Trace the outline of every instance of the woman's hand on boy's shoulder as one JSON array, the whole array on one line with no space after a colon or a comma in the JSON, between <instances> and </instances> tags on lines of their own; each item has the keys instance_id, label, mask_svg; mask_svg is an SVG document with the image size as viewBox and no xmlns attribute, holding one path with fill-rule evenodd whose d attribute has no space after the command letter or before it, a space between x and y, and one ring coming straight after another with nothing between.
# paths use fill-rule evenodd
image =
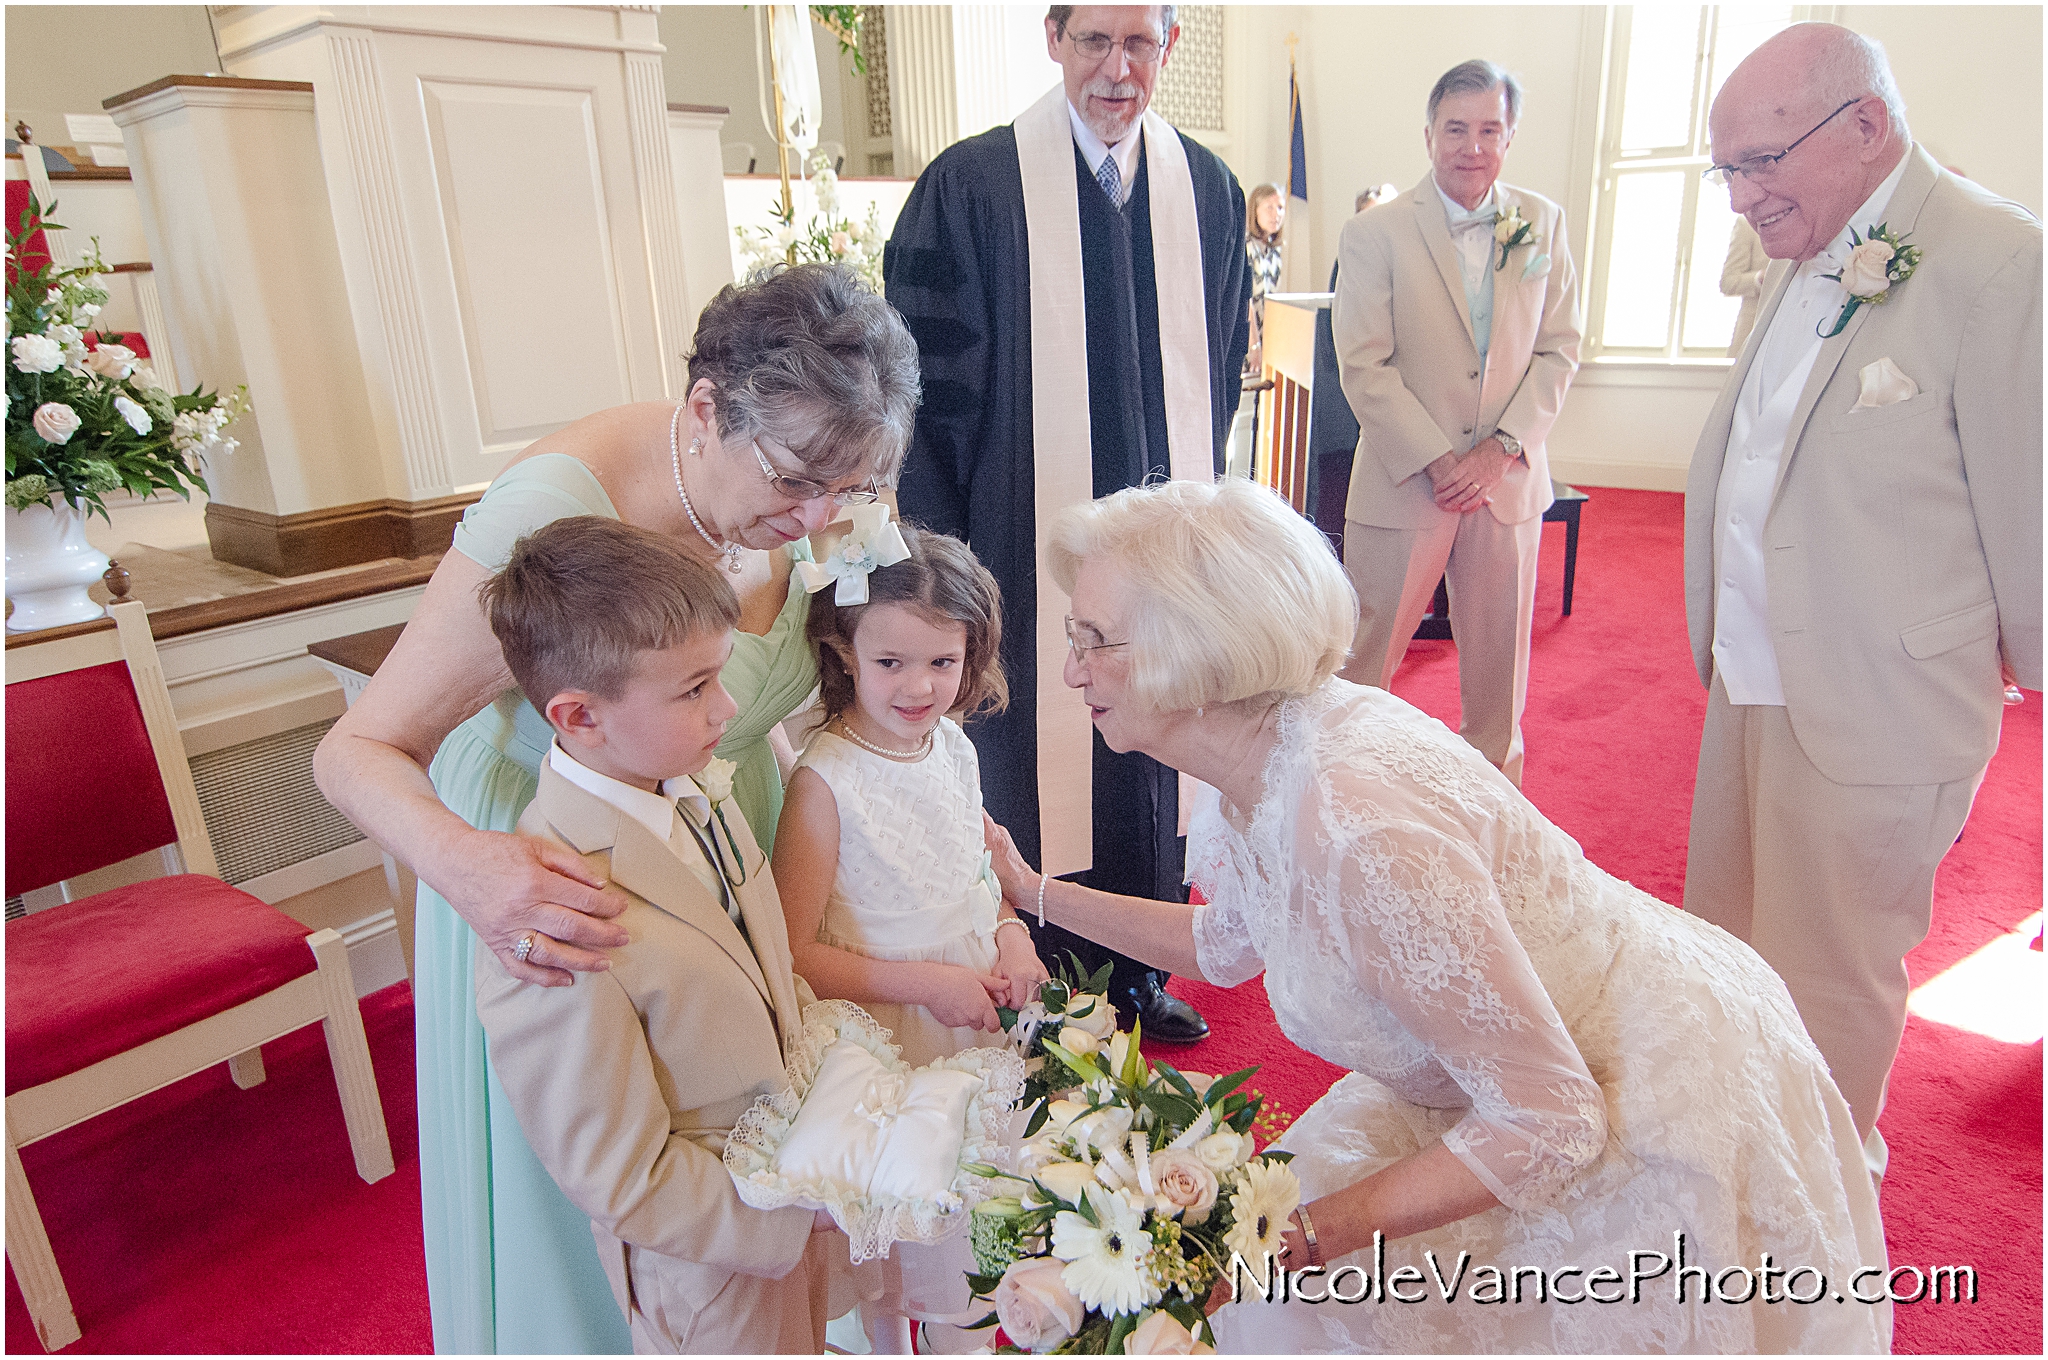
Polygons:
<instances>
[{"instance_id":1,"label":"woman's hand on boy's shoulder","mask_svg":"<svg viewBox=\"0 0 2048 1360\"><path fill-rule=\"evenodd\" d=\"M453 860L458 869L444 887L444 895L514 978L547 986L572 986L575 973L608 970L609 959L597 950L625 945L630 937L609 919L623 912L629 899L570 848L533 837L490 831L472 831ZM523 961L518 957L520 942L531 934L532 942Z\"/></svg>"}]
</instances>

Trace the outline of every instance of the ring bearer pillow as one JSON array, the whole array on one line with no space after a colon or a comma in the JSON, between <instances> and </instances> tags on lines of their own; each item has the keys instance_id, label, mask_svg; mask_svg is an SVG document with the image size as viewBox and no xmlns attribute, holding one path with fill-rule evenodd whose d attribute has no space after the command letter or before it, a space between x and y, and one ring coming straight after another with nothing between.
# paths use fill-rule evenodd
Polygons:
<instances>
[{"instance_id":1,"label":"ring bearer pillow","mask_svg":"<svg viewBox=\"0 0 2048 1360\"><path fill-rule=\"evenodd\" d=\"M973 1048L914 1069L903 1062L887 1031L854 1003L833 999L804 1008L804 1026L788 1057L789 1088L760 1100L739 1120L725 1146L724 1162L744 1203L763 1210L795 1206L827 1210L850 1238L853 1263L888 1254L894 1242L935 1243L966 1226L972 1205L992 1193L992 1181L968 1169L971 1165L1007 1165L1010 1113L1023 1091L1023 1061L1009 1049Z\"/></svg>"}]
</instances>

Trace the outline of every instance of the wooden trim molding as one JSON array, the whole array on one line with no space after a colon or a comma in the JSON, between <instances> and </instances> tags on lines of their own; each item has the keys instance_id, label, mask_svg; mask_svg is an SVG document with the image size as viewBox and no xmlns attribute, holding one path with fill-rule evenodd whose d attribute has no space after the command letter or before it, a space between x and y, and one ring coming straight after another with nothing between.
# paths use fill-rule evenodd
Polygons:
<instances>
[{"instance_id":1,"label":"wooden trim molding","mask_svg":"<svg viewBox=\"0 0 2048 1360\"><path fill-rule=\"evenodd\" d=\"M704 104L672 102L666 104L667 111L675 112L730 116L731 111L729 107Z\"/></svg>"},{"instance_id":2,"label":"wooden trim molding","mask_svg":"<svg viewBox=\"0 0 2048 1360\"><path fill-rule=\"evenodd\" d=\"M112 110L171 88L200 88L314 92L314 85L310 82L265 80L210 74L175 74L162 77L145 85L102 100L103 109Z\"/></svg>"},{"instance_id":3,"label":"wooden trim molding","mask_svg":"<svg viewBox=\"0 0 2048 1360\"><path fill-rule=\"evenodd\" d=\"M211 552L216 559L281 577L293 577L390 558L413 558L446 551L456 524L478 495L466 494L413 502L385 499L280 516L214 502L205 507L205 520Z\"/></svg>"},{"instance_id":4,"label":"wooden trim molding","mask_svg":"<svg viewBox=\"0 0 2048 1360\"><path fill-rule=\"evenodd\" d=\"M151 611L148 616L152 636L160 641L425 584L439 564L440 553L403 561L379 563L309 581L287 583L218 599ZM115 629L112 619L105 618L38 631L6 634L6 651Z\"/></svg>"}]
</instances>

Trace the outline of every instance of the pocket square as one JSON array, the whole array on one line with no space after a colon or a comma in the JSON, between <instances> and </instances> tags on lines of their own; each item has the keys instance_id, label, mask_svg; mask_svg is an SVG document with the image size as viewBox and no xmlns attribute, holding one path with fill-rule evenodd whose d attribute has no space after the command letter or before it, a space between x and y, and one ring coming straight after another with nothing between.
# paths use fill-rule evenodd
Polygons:
<instances>
[{"instance_id":1,"label":"pocket square","mask_svg":"<svg viewBox=\"0 0 2048 1360\"><path fill-rule=\"evenodd\" d=\"M1861 390L1852 410L1879 408L1905 401L1919 394L1920 389L1915 381L1896 366L1888 356L1864 366L1859 373Z\"/></svg>"},{"instance_id":2,"label":"pocket square","mask_svg":"<svg viewBox=\"0 0 2048 1360\"><path fill-rule=\"evenodd\" d=\"M1527 281L1542 277L1550 272L1552 263L1551 258L1546 252L1537 255L1528 262L1522 274L1522 280Z\"/></svg>"}]
</instances>

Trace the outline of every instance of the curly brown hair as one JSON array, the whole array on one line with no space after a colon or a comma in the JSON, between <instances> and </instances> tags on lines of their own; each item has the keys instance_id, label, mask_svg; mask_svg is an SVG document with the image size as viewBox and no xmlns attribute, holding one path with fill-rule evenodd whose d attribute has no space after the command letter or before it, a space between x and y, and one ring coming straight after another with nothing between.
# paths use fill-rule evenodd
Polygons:
<instances>
[{"instance_id":1,"label":"curly brown hair","mask_svg":"<svg viewBox=\"0 0 2048 1360\"><path fill-rule=\"evenodd\" d=\"M811 605L805 632L816 653L821 702L828 721L855 705L855 678L849 663L854 654L853 639L867 610L878 604L907 603L930 621L961 623L967 632L961 686L951 715L960 720L1005 708L1009 692L999 653L1002 629L1000 590L995 579L962 541L906 522L899 527L912 556L901 562L874 570L869 577L869 601L864 605L838 606L829 590L818 593Z\"/></svg>"}]
</instances>

